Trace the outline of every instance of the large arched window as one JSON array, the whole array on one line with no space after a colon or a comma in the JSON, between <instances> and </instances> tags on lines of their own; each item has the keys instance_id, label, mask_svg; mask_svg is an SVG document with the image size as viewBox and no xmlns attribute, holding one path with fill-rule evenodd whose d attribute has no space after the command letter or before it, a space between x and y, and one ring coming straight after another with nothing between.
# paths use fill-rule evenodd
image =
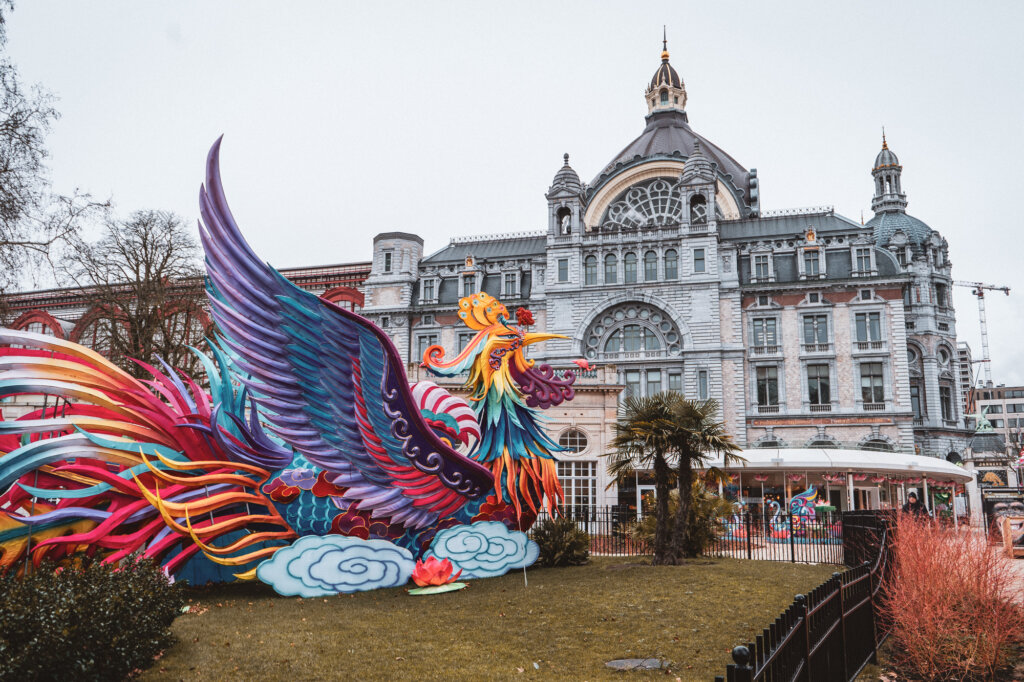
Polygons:
<instances>
[{"instance_id":1,"label":"large arched window","mask_svg":"<svg viewBox=\"0 0 1024 682\"><path fill-rule=\"evenodd\" d=\"M608 208L600 223L603 229L626 229L644 227L653 227L680 223L683 206L678 187L673 183L661 177L647 182L635 185L624 191Z\"/></svg>"},{"instance_id":2,"label":"large arched window","mask_svg":"<svg viewBox=\"0 0 1024 682\"><path fill-rule=\"evenodd\" d=\"M675 357L680 354L683 343L683 336L676 324L659 309L646 303L632 302L617 305L605 311L590 324L584 336L583 354L590 359L623 360Z\"/></svg>"},{"instance_id":3,"label":"large arched window","mask_svg":"<svg viewBox=\"0 0 1024 682\"><path fill-rule=\"evenodd\" d=\"M649 282L657 280L657 254L653 251L646 251L644 258L644 271L645 275L644 279Z\"/></svg>"},{"instance_id":4,"label":"large arched window","mask_svg":"<svg viewBox=\"0 0 1024 682\"><path fill-rule=\"evenodd\" d=\"M613 284L617 282L617 259L615 254L607 254L604 261L605 271L604 280L606 284Z\"/></svg>"},{"instance_id":5,"label":"large arched window","mask_svg":"<svg viewBox=\"0 0 1024 682\"><path fill-rule=\"evenodd\" d=\"M597 257L594 255L588 255L584 261L584 265L585 285L592 285L597 284Z\"/></svg>"},{"instance_id":6,"label":"large arched window","mask_svg":"<svg viewBox=\"0 0 1024 682\"><path fill-rule=\"evenodd\" d=\"M623 261L624 271L624 275L623 279L624 283L631 284L637 282L637 254L630 252L625 254Z\"/></svg>"},{"instance_id":7,"label":"large arched window","mask_svg":"<svg viewBox=\"0 0 1024 682\"><path fill-rule=\"evenodd\" d=\"M664 258L665 280L674 280L678 278L678 257L676 249L670 249L665 252Z\"/></svg>"}]
</instances>

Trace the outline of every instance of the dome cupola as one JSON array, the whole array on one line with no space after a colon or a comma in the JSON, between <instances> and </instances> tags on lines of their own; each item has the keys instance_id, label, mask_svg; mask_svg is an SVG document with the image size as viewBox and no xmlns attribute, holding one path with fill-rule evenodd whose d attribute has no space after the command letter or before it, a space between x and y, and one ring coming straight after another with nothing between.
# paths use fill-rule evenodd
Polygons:
<instances>
[{"instance_id":1,"label":"dome cupola","mask_svg":"<svg viewBox=\"0 0 1024 682\"><path fill-rule=\"evenodd\" d=\"M874 166L871 172L874 179L875 189L871 207L875 213L894 211L904 212L907 205L906 195L902 192L901 181L902 166L900 165L897 156L889 149L883 130L882 141L882 148L876 157Z\"/></svg>"},{"instance_id":2,"label":"dome cupola","mask_svg":"<svg viewBox=\"0 0 1024 682\"><path fill-rule=\"evenodd\" d=\"M669 62L669 53L667 49L667 37L663 35L663 49L661 53L661 63L652 78L645 92L649 113L667 110L685 111L685 107L687 96L683 80Z\"/></svg>"},{"instance_id":3,"label":"dome cupola","mask_svg":"<svg viewBox=\"0 0 1024 682\"><path fill-rule=\"evenodd\" d=\"M563 155L564 164L554 176L549 193L558 190L565 190L578 195L582 190L582 184L578 175L569 164L569 153Z\"/></svg>"}]
</instances>

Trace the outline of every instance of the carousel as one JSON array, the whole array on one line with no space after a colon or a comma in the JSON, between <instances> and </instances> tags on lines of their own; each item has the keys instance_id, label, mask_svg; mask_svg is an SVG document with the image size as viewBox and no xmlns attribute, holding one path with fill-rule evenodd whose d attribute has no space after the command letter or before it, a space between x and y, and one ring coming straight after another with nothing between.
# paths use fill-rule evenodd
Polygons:
<instances>
[{"instance_id":1,"label":"carousel","mask_svg":"<svg viewBox=\"0 0 1024 682\"><path fill-rule=\"evenodd\" d=\"M890 452L847 449L765 449L746 449L739 453L745 461L724 467L721 458L713 458L708 464L725 472L729 481L720 484L720 494L741 504L749 511L765 513L771 508L790 509L793 502L809 495L837 511L868 509L901 508L910 492L915 492L937 516L947 518L954 524L965 522L970 514L964 485L973 480L973 473L944 459Z\"/></svg>"}]
</instances>

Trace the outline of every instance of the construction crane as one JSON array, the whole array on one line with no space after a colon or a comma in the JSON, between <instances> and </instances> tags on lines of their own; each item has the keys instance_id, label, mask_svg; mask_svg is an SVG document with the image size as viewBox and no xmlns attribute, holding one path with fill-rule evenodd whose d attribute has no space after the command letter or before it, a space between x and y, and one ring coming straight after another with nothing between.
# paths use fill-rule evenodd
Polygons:
<instances>
[{"instance_id":1,"label":"construction crane","mask_svg":"<svg viewBox=\"0 0 1024 682\"><path fill-rule=\"evenodd\" d=\"M984 368L985 386L993 386L988 338L985 305L985 291L1002 291L1007 297L1010 293L1010 287L990 285L978 282L960 281L953 281L954 286L971 288L978 301L982 348L982 361Z\"/></svg>"}]
</instances>

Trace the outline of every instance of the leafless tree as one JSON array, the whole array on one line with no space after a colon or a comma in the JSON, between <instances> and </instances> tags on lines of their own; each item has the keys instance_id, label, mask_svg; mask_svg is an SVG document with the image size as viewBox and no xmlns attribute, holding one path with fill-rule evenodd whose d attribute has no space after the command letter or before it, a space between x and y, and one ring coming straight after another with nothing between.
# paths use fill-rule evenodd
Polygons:
<instances>
[{"instance_id":1,"label":"leafless tree","mask_svg":"<svg viewBox=\"0 0 1024 682\"><path fill-rule=\"evenodd\" d=\"M135 212L126 220L108 220L104 235L94 243L81 242L66 256L62 270L77 286L82 287L91 309L86 313L97 327L94 342L104 347L96 348L137 376L148 375L132 359L159 366L159 359L193 374L198 364L188 345L200 345L207 330L208 318L203 309L205 300L198 245L182 218L171 213L151 210Z\"/></svg>"},{"instance_id":2,"label":"leafless tree","mask_svg":"<svg viewBox=\"0 0 1024 682\"><path fill-rule=\"evenodd\" d=\"M76 191L69 197L51 192L48 168L45 163L47 156L46 137L59 114L54 105L55 97L38 85L24 86L16 68L3 51L6 41L6 13L14 9L11 0L0 0L0 293L18 285L36 284L41 265L52 264L50 259L55 247L73 237L84 219L109 204L95 202L86 194Z\"/></svg>"}]
</instances>

